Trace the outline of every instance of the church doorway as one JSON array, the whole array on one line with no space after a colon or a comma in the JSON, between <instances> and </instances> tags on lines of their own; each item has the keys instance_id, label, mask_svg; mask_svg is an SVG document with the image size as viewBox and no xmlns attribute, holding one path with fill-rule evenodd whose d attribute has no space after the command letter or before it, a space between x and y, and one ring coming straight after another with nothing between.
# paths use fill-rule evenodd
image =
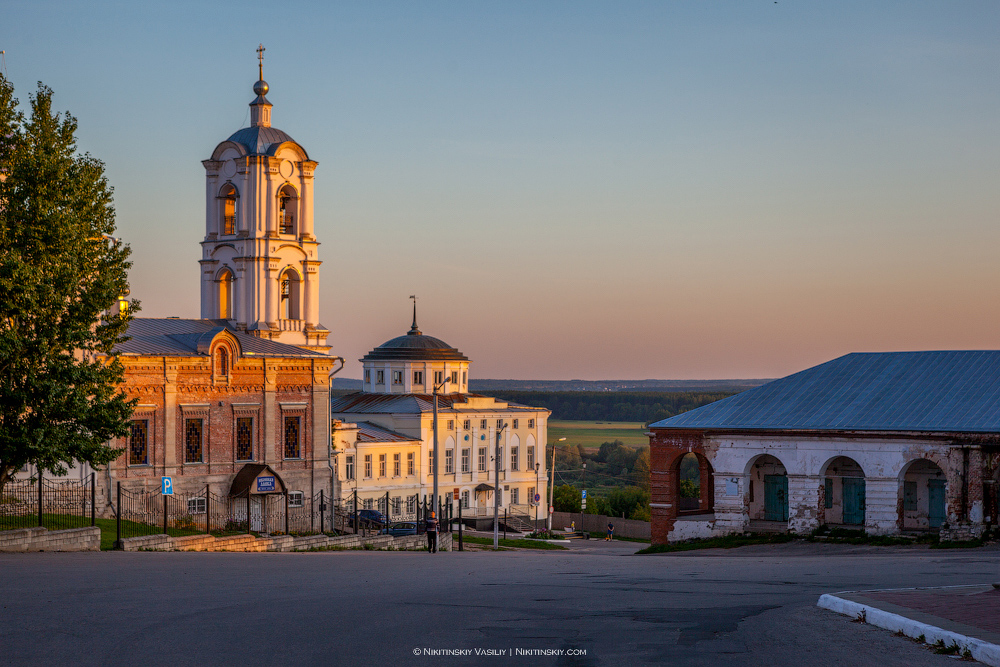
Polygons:
<instances>
[{"instance_id":1,"label":"church doorway","mask_svg":"<svg viewBox=\"0 0 1000 667\"><path fill-rule=\"evenodd\" d=\"M285 513L287 490L281 477L269 466L262 464L245 464L237 474L232 483L229 494L231 509L233 520L240 524L247 525L249 531L265 533L284 529L288 519Z\"/></svg>"}]
</instances>

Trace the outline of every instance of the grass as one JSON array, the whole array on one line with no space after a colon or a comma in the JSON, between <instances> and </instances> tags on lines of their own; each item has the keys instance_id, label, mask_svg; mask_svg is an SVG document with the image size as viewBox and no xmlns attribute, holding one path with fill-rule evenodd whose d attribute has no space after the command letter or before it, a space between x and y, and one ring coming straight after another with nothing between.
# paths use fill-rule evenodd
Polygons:
<instances>
[{"instance_id":1,"label":"grass","mask_svg":"<svg viewBox=\"0 0 1000 667\"><path fill-rule=\"evenodd\" d=\"M641 543L649 544L651 540L642 538L634 538L615 535L613 539L615 541L623 541ZM590 531L591 539L599 539L603 540L606 536L606 531Z\"/></svg>"},{"instance_id":2,"label":"grass","mask_svg":"<svg viewBox=\"0 0 1000 667\"><path fill-rule=\"evenodd\" d=\"M703 549L722 548L727 549L759 544L777 544L790 542L802 538L795 535L782 533L766 534L730 535L719 537L691 540L668 544L654 544L635 553L643 555Z\"/></svg>"},{"instance_id":3,"label":"grass","mask_svg":"<svg viewBox=\"0 0 1000 667\"><path fill-rule=\"evenodd\" d=\"M640 422L556 421L548 421L547 425L549 442L555 442L562 437L566 437L566 441L558 444L574 446L578 444L583 445L585 449L595 451L605 442L620 440L625 444L632 447L648 446L649 438L643 434L647 431L644 424Z\"/></svg>"},{"instance_id":4,"label":"grass","mask_svg":"<svg viewBox=\"0 0 1000 667\"><path fill-rule=\"evenodd\" d=\"M503 547L533 549L548 550L566 550L566 547L549 543L544 541L532 539L499 539L499 546ZM493 542L492 538L469 536L463 536L463 542L492 546ZM457 536L453 539L455 544L454 548L457 549Z\"/></svg>"}]
</instances>

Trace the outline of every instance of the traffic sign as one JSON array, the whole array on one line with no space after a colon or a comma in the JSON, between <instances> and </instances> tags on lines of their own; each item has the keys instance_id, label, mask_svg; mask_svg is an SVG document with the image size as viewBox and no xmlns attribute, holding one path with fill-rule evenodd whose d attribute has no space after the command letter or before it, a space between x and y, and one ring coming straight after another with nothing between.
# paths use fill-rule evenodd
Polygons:
<instances>
[{"instance_id":1,"label":"traffic sign","mask_svg":"<svg viewBox=\"0 0 1000 667\"><path fill-rule=\"evenodd\" d=\"M584 502L587 497L587 492L584 488L584 490L582 490L582 500L583 498Z\"/></svg>"},{"instance_id":2,"label":"traffic sign","mask_svg":"<svg viewBox=\"0 0 1000 667\"><path fill-rule=\"evenodd\" d=\"M168 476L162 476L161 493L163 495L173 495L172 479Z\"/></svg>"},{"instance_id":3,"label":"traffic sign","mask_svg":"<svg viewBox=\"0 0 1000 667\"><path fill-rule=\"evenodd\" d=\"M534 501L537 502L535 503L540 502L541 498L540 494L537 494L537 492L534 496Z\"/></svg>"},{"instance_id":4,"label":"traffic sign","mask_svg":"<svg viewBox=\"0 0 1000 667\"><path fill-rule=\"evenodd\" d=\"M586 499L582 499L581 509L586 509Z\"/></svg>"},{"instance_id":5,"label":"traffic sign","mask_svg":"<svg viewBox=\"0 0 1000 667\"><path fill-rule=\"evenodd\" d=\"M554 513L554 506L549 506L549 514Z\"/></svg>"}]
</instances>

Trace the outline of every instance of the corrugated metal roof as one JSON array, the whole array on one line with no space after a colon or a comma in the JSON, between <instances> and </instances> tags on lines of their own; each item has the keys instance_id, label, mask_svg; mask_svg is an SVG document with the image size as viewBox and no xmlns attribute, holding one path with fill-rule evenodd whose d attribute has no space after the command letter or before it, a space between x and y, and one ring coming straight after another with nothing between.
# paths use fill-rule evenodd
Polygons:
<instances>
[{"instance_id":1,"label":"corrugated metal roof","mask_svg":"<svg viewBox=\"0 0 1000 667\"><path fill-rule=\"evenodd\" d=\"M199 342L204 334L221 327L227 329L239 342L242 352L246 356L273 357L328 357L324 354L238 332L231 328L226 320L181 319L177 318L135 318L130 322L127 335L131 338L117 346L118 354L127 355L205 356L204 351L199 352Z\"/></svg>"},{"instance_id":2,"label":"corrugated metal roof","mask_svg":"<svg viewBox=\"0 0 1000 667\"><path fill-rule=\"evenodd\" d=\"M433 412L433 394L384 394L359 392L332 399L331 408L332 415L343 414L419 414ZM538 412L546 409L530 407L508 402L505 407L485 408L469 408L464 406L468 397L488 398L477 394L440 394L438 412L463 413L480 413L493 414L501 412Z\"/></svg>"},{"instance_id":3,"label":"corrugated metal roof","mask_svg":"<svg viewBox=\"0 0 1000 667\"><path fill-rule=\"evenodd\" d=\"M1000 351L928 351L924 352L861 353L850 354L680 415L651 424L651 428L871 431L1000 432Z\"/></svg>"},{"instance_id":4,"label":"corrugated metal roof","mask_svg":"<svg viewBox=\"0 0 1000 667\"><path fill-rule=\"evenodd\" d=\"M376 425L369 422L357 421L358 431L358 439L362 442L410 442L420 440Z\"/></svg>"}]
</instances>

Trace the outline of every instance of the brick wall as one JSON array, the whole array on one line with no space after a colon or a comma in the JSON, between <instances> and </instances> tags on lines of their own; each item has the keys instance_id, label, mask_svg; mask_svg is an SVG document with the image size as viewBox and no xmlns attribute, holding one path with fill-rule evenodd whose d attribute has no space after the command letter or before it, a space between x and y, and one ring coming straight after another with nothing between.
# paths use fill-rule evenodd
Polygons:
<instances>
[{"instance_id":1,"label":"brick wall","mask_svg":"<svg viewBox=\"0 0 1000 667\"><path fill-rule=\"evenodd\" d=\"M651 539L653 544L666 544L679 512L678 504L679 496L679 473L680 459L686 454L691 452L700 455L700 468L701 494L703 498L711 499L714 489L705 458L703 435L700 431L679 431L671 429L652 429L650 439L651 497Z\"/></svg>"}]
</instances>

